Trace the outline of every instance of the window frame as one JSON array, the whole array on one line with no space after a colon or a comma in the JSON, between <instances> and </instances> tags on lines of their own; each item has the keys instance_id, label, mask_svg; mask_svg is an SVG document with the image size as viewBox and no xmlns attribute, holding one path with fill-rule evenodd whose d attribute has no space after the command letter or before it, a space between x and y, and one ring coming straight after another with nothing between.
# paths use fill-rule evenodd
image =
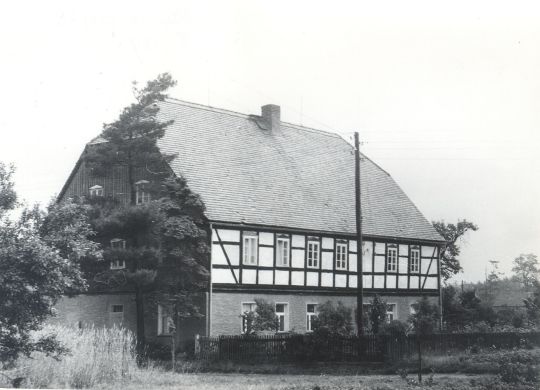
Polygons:
<instances>
[{"instance_id":1,"label":"window frame","mask_svg":"<svg viewBox=\"0 0 540 390\"><path fill-rule=\"evenodd\" d=\"M242 264L250 266L258 266L258 234L254 233L247 232L243 232L242 237ZM248 246L252 250L248 254ZM251 257L253 257L253 262L247 260L251 260Z\"/></svg>"},{"instance_id":2,"label":"window frame","mask_svg":"<svg viewBox=\"0 0 540 390\"><path fill-rule=\"evenodd\" d=\"M277 316L278 320L278 328L277 333L285 333L289 332L289 303L287 302L276 302L274 307L276 316ZM277 305L284 305L284 312L278 312L277 309ZM281 324L279 319L282 315L283 317L283 330L280 329Z\"/></svg>"},{"instance_id":3,"label":"window frame","mask_svg":"<svg viewBox=\"0 0 540 390\"><path fill-rule=\"evenodd\" d=\"M145 186L150 183L149 182L145 180L141 180L135 183L136 195L135 204L138 205L148 203L152 200L150 194Z\"/></svg>"},{"instance_id":4,"label":"window frame","mask_svg":"<svg viewBox=\"0 0 540 390\"><path fill-rule=\"evenodd\" d=\"M398 319L397 310L397 303L389 302L391 303L387 303L386 318L386 322L389 323L394 320L396 320ZM389 310L390 307L392 307L392 310ZM391 320L389 316L390 315L392 316Z\"/></svg>"},{"instance_id":5,"label":"window frame","mask_svg":"<svg viewBox=\"0 0 540 390\"><path fill-rule=\"evenodd\" d=\"M319 240L312 239L308 239L307 241L306 250L307 251L306 258L306 264L307 268L314 269L319 269L320 267L320 262L321 244ZM316 246L316 251L310 248L311 244L312 245ZM316 254L316 259L313 257L310 258L310 254L312 255ZM312 264L310 266L310 260Z\"/></svg>"},{"instance_id":6,"label":"window frame","mask_svg":"<svg viewBox=\"0 0 540 390\"><path fill-rule=\"evenodd\" d=\"M398 252L397 247L387 247L386 260L386 272L389 273L397 273L398 259ZM390 254L392 253L393 255Z\"/></svg>"},{"instance_id":7,"label":"window frame","mask_svg":"<svg viewBox=\"0 0 540 390\"><path fill-rule=\"evenodd\" d=\"M164 332L163 324L164 326L163 319L165 318L168 325L171 322L175 323L174 322L174 321L168 310L165 306L159 304L157 305L158 313L157 336L170 336L174 333L170 331L171 327L168 327L166 332Z\"/></svg>"},{"instance_id":8,"label":"window frame","mask_svg":"<svg viewBox=\"0 0 540 390\"><path fill-rule=\"evenodd\" d=\"M347 270L348 268L348 243L344 242L336 242L336 260L335 269L338 270ZM340 254L345 256L341 259L339 258ZM340 253L340 252L339 248L343 249L344 252Z\"/></svg>"},{"instance_id":9,"label":"window frame","mask_svg":"<svg viewBox=\"0 0 540 390\"><path fill-rule=\"evenodd\" d=\"M104 190L103 186L99 185L95 185L89 188L89 196L92 197L103 197L104 195Z\"/></svg>"},{"instance_id":10,"label":"window frame","mask_svg":"<svg viewBox=\"0 0 540 390\"><path fill-rule=\"evenodd\" d=\"M290 267L290 253L291 249L290 242L290 237L276 237L276 266L281 267ZM284 247L285 248L279 249L280 243L283 243Z\"/></svg>"},{"instance_id":11,"label":"window frame","mask_svg":"<svg viewBox=\"0 0 540 390\"><path fill-rule=\"evenodd\" d=\"M110 240L110 245L111 249L125 249L126 247L126 240L124 239L115 238L115 239ZM124 269L126 268L126 264L125 260L111 260L110 265L110 269L113 270L117 270ZM118 247L113 245L117 244L115 243L122 243L122 245Z\"/></svg>"},{"instance_id":12,"label":"window frame","mask_svg":"<svg viewBox=\"0 0 540 390\"><path fill-rule=\"evenodd\" d=\"M309 332L313 332L312 324L313 318L318 316L318 311L317 309L319 304L317 303L308 302L307 304L306 302L306 332L311 333ZM308 309L310 305L314 305L314 311L309 313Z\"/></svg>"},{"instance_id":13,"label":"window frame","mask_svg":"<svg viewBox=\"0 0 540 390\"><path fill-rule=\"evenodd\" d=\"M421 257L420 253L421 253L419 248L411 248L410 259L410 273L412 273L416 274L420 273L420 265ZM415 265L414 260L416 260L416 264ZM416 267L413 266L416 265ZM417 256L414 255L416 254Z\"/></svg>"},{"instance_id":14,"label":"window frame","mask_svg":"<svg viewBox=\"0 0 540 390\"><path fill-rule=\"evenodd\" d=\"M248 312L244 310L244 305L253 305L253 309L249 311L251 312L255 312L257 307L255 301L244 301L240 303L240 310L241 314L240 315L241 321L240 326L241 334L245 334L246 329L245 328L245 319L243 318L243 314Z\"/></svg>"}]
</instances>

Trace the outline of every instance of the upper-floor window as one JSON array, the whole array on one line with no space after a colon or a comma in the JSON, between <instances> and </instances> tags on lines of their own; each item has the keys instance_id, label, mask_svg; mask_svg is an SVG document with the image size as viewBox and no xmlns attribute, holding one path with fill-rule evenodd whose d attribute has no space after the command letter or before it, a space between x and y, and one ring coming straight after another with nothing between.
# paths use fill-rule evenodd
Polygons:
<instances>
[{"instance_id":1,"label":"upper-floor window","mask_svg":"<svg viewBox=\"0 0 540 390\"><path fill-rule=\"evenodd\" d=\"M110 245L112 249L125 249L126 245L126 241L122 239L114 239L110 241ZM113 269L122 269L126 268L125 260L123 259L116 259L111 261L110 268Z\"/></svg>"},{"instance_id":2,"label":"upper-floor window","mask_svg":"<svg viewBox=\"0 0 540 390\"><path fill-rule=\"evenodd\" d=\"M319 268L320 249L320 245L319 241L310 240L307 244L307 264L308 268Z\"/></svg>"},{"instance_id":3,"label":"upper-floor window","mask_svg":"<svg viewBox=\"0 0 540 390\"><path fill-rule=\"evenodd\" d=\"M290 241L288 237L278 237L277 240L277 253L276 262L277 266L289 266L289 257Z\"/></svg>"},{"instance_id":4,"label":"upper-floor window","mask_svg":"<svg viewBox=\"0 0 540 390\"><path fill-rule=\"evenodd\" d=\"M308 332L314 331L313 330L313 320L317 315L317 304L312 303L310 304L308 303L306 307L306 328Z\"/></svg>"},{"instance_id":5,"label":"upper-floor window","mask_svg":"<svg viewBox=\"0 0 540 390\"><path fill-rule=\"evenodd\" d=\"M416 248L412 249L411 248L410 265L410 272L413 273L418 273L420 269L420 250Z\"/></svg>"},{"instance_id":6,"label":"upper-floor window","mask_svg":"<svg viewBox=\"0 0 540 390\"><path fill-rule=\"evenodd\" d=\"M98 197L103 196L103 187L99 185L95 185L89 188L89 195L92 197Z\"/></svg>"},{"instance_id":7,"label":"upper-floor window","mask_svg":"<svg viewBox=\"0 0 540 390\"><path fill-rule=\"evenodd\" d=\"M288 303L276 303L275 307L275 311L278 321L278 332L286 332L289 330L289 326L288 322L289 320L289 316Z\"/></svg>"},{"instance_id":8,"label":"upper-floor window","mask_svg":"<svg viewBox=\"0 0 540 390\"><path fill-rule=\"evenodd\" d=\"M389 322L393 321L393 320L397 319L397 313L396 308L397 310L397 305L395 304L387 304L386 321Z\"/></svg>"},{"instance_id":9,"label":"upper-floor window","mask_svg":"<svg viewBox=\"0 0 540 390\"><path fill-rule=\"evenodd\" d=\"M150 202L151 199L150 194L148 190L148 186L149 182L145 180L142 180L135 183L136 191L136 204L141 204Z\"/></svg>"},{"instance_id":10,"label":"upper-floor window","mask_svg":"<svg viewBox=\"0 0 540 390\"><path fill-rule=\"evenodd\" d=\"M339 242L336 245L336 269L341 270L346 270L347 268L347 243Z\"/></svg>"},{"instance_id":11,"label":"upper-floor window","mask_svg":"<svg viewBox=\"0 0 540 390\"><path fill-rule=\"evenodd\" d=\"M158 325L157 323L158 332L157 330L158 335L169 335L174 333L175 329L173 317L167 307L158 304Z\"/></svg>"},{"instance_id":12,"label":"upper-floor window","mask_svg":"<svg viewBox=\"0 0 540 390\"><path fill-rule=\"evenodd\" d=\"M393 247L389 247L387 250L387 272L397 272L397 248Z\"/></svg>"},{"instance_id":13,"label":"upper-floor window","mask_svg":"<svg viewBox=\"0 0 540 390\"><path fill-rule=\"evenodd\" d=\"M254 302L243 302L241 311L242 327L241 331L243 334L247 332L249 330L248 327L249 316L253 316L256 310L256 303Z\"/></svg>"},{"instance_id":14,"label":"upper-floor window","mask_svg":"<svg viewBox=\"0 0 540 390\"><path fill-rule=\"evenodd\" d=\"M244 232L243 241L243 264L248 265L257 265L258 261L258 255L257 257L258 252L257 248L258 244L258 237L256 233Z\"/></svg>"}]
</instances>

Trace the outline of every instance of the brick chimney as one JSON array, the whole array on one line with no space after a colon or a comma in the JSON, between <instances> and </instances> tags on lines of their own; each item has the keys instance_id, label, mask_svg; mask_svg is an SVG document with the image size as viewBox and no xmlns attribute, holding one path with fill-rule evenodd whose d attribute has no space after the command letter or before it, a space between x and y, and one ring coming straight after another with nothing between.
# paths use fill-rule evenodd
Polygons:
<instances>
[{"instance_id":1,"label":"brick chimney","mask_svg":"<svg viewBox=\"0 0 540 390\"><path fill-rule=\"evenodd\" d=\"M279 131L280 127L280 106L272 104L268 104L261 107L262 117L266 125L268 130L271 132Z\"/></svg>"}]
</instances>

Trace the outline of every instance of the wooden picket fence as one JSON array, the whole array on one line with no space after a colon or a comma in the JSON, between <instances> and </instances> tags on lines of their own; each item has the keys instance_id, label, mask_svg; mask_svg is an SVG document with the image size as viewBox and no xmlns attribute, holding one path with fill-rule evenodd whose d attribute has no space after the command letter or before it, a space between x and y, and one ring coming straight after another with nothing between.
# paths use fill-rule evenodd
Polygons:
<instances>
[{"instance_id":1,"label":"wooden picket fence","mask_svg":"<svg viewBox=\"0 0 540 390\"><path fill-rule=\"evenodd\" d=\"M415 334L397 336L391 335L371 335L343 337L317 338L310 334L302 335L279 334L263 336L230 336L204 337L196 336L195 343L195 358L202 360L223 360L256 362L265 361L281 361L288 362L303 361L361 361L376 362L391 361L413 356L417 353L418 347L417 338ZM438 333L421 337L423 353L444 354L454 351L463 351L473 347L504 349L508 349L526 346L540 346L540 332L532 333Z\"/></svg>"}]
</instances>

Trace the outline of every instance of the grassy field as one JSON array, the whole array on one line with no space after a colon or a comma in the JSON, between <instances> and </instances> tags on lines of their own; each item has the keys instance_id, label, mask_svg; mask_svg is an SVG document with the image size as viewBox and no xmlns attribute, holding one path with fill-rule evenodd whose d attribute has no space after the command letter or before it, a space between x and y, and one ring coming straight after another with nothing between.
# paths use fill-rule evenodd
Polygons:
<instances>
[{"instance_id":1,"label":"grassy field","mask_svg":"<svg viewBox=\"0 0 540 390\"><path fill-rule=\"evenodd\" d=\"M396 375L352 376L310 375L274 375L252 374L214 374L210 373L198 374L174 374L165 372L158 375L152 375L151 379L144 375L132 378L130 382L121 384L121 388L134 390L156 388L167 390L177 389L218 390L289 390L337 389L344 390L383 390L416 389L420 387L415 383L410 383ZM435 390L466 389L473 388L471 383L481 383L487 381L488 377L480 375L434 375L433 384L421 386ZM111 389L119 388L117 384L98 388Z\"/></svg>"}]
</instances>

